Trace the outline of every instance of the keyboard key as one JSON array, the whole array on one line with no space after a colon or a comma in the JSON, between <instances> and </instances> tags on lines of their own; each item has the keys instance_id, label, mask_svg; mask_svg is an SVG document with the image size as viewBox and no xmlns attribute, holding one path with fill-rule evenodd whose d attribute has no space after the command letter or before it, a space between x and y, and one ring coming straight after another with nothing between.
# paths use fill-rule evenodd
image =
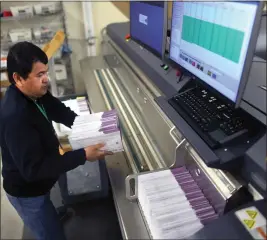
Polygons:
<instances>
[{"instance_id":1,"label":"keyboard key","mask_svg":"<svg viewBox=\"0 0 267 240\"><path fill-rule=\"evenodd\" d=\"M219 98L206 90L196 87L196 88L181 94L180 94L174 98L175 102L179 107L183 109L185 113L181 114L184 118L184 115L193 120L187 122L199 133L203 132L203 136L210 136L205 132L212 132L221 129L227 136L231 135L239 131L244 129L244 122L242 118L235 109L232 108L230 104L226 104L221 102ZM210 141L208 144L214 147L216 142L215 138L212 143ZM195 122L196 125L192 125L191 121Z\"/></svg>"}]
</instances>

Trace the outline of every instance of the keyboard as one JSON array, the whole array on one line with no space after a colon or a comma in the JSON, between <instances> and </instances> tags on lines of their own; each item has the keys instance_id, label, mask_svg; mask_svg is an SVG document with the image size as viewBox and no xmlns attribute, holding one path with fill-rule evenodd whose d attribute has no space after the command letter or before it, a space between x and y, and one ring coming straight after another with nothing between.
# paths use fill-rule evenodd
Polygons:
<instances>
[{"instance_id":1,"label":"keyboard","mask_svg":"<svg viewBox=\"0 0 267 240\"><path fill-rule=\"evenodd\" d=\"M219 99L213 94L207 90L200 87L195 87L195 88L188 90L173 97L169 102L174 108L200 136L212 149L216 148L248 132L244 119L244 118L238 109L235 109L229 104L224 103L223 101Z\"/></svg>"}]
</instances>

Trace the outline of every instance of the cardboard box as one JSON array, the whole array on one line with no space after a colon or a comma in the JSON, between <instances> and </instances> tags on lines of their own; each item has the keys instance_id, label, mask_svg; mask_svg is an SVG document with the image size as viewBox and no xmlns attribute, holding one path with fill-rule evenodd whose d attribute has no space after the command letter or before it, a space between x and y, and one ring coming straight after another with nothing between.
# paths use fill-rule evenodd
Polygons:
<instances>
[{"instance_id":1,"label":"cardboard box","mask_svg":"<svg viewBox=\"0 0 267 240\"><path fill-rule=\"evenodd\" d=\"M42 3L34 5L34 10L37 15L41 15L50 14L54 13L60 10L60 4L57 2L48 2L46 3Z\"/></svg>"},{"instance_id":2,"label":"cardboard box","mask_svg":"<svg viewBox=\"0 0 267 240\"><path fill-rule=\"evenodd\" d=\"M45 38L46 39L51 39L54 35L55 34L51 29L41 26L43 27L35 28L33 30L33 36L35 40L40 40Z\"/></svg>"},{"instance_id":3,"label":"cardboard box","mask_svg":"<svg viewBox=\"0 0 267 240\"><path fill-rule=\"evenodd\" d=\"M13 29L9 31L9 34L12 42L15 43L21 41L31 41L32 39L32 33L30 28L25 28L23 29Z\"/></svg>"},{"instance_id":4,"label":"cardboard box","mask_svg":"<svg viewBox=\"0 0 267 240\"><path fill-rule=\"evenodd\" d=\"M29 17L33 16L33 7L30 5L23 5L25 6L20 6L10 7L11 12L14 17L25 16L29 16Z\"/></svg>"},{"instance_id":5,"label":"cardboard box","mask_svg":"<svg viewBox=\"0 0 267 240\"><path fill-rule=\"evenodd\" d=\"M62 64L56 64L54 65L56 80L58 81L62 80L66 80L67 79L67 75L66 66Z\"/></svg>"}]
</instances>

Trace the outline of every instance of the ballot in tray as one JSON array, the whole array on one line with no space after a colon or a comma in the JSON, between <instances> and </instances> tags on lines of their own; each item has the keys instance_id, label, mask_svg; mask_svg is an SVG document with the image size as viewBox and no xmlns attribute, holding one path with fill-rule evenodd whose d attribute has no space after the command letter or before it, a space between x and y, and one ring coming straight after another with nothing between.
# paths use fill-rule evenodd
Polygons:
<instances>
[{"instance_id":1,"label":"ballot in tray","mask_svg":"<svg viewBox=\"0 0 267 240\"><path fill-rule=\"evenodd\" d=\"M213 206L209 201L195 179L187 168L185 166L177 168L160 170L144 173L129 175L126 179L126 198L132 201L137 199L151 238L152 239L187 239L201 229L210 222L219 217ZM131 195L130 181L134 179L134 195Z\"/></svg>"},{"instance_id":2,"label":"ballot in tray","mask_svg":"<svg viewBox=\"0 0 267 240\"><path fill-rule=\"evenodd\" d=\"M116 110L109 110L111 111L97 113L86 115L76 117L74 123L72 127L72 131L68 138L73 150L84 148L88 146L100 143L106 144L102 150L114 152L119 152L123 151L123 148L119 126L118 116Z\"/></svg>"}]
</instances>

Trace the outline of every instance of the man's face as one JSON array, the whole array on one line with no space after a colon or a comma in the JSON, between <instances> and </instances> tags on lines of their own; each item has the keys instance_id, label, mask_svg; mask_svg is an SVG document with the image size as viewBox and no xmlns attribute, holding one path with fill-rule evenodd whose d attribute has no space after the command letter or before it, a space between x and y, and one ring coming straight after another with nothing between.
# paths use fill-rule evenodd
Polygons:
<instances>
[{"instance_id":1,"label":"man's face","mask_svg":"<svg viewBox=\"0 0 267 240\"><path fill-rule=\"evenodd\" d=\"M20 78L21 80L17 82L17 86L21 89L23 93L31 97L35 97L36 98L41 97L47 93L48 88L49 84L48 73L48 66L40 62L37 62L33 64L33 65L31 73L27 76L29 77L25 79Z\"/></svg>"}]
</instances>

